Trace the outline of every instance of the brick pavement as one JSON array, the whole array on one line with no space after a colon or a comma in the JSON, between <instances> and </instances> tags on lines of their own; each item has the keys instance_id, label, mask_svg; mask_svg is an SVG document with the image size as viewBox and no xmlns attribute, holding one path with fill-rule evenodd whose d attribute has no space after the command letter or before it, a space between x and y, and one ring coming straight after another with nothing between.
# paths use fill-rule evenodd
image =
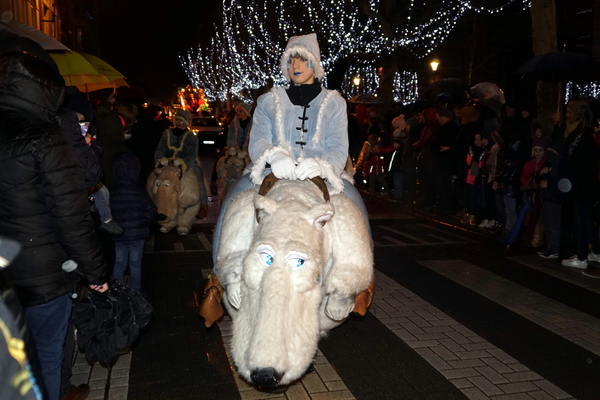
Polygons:
<instances>
[{"instance_id":1,"label":"brick pavement","mask_svg":"<svg viewBox=\"0 0 600 400\"><path fill-rule=\"evenodd\" d=\"M556 385L561 381L533 364L520 362L520 354L511 354L516 347L487 339L490 333L463 315L458 320L452 316L468 306L450 298L436 306L426 284L415 284L410 289L394 275L405 267L406 284L413 285L413 271L402 263L408 253L417 267L455 283L454 290L470 295L470 307L481 307L501 320L511 322L522 318L537 326L541 335L557 335L558 351L572 347L599 355L599 319L477 265L466 253L485 240L468 232L422 220L407 214L373 213L373 232L376 254L384 253L398 265L379 257L377 263L376 297L369 316L362 321L349 321L335 330L315 359L315 370L291 386L285 394L271 395L258 391L235 375L226 355L231 333L231 321L226 317L212 331L206 331L193 306L192 289L197 287L200 276L208 272L212 236L209 224L197 226L193 235L183 238L173 235L157 235L146 242L144 286L150 281L150 292L156 308L155 324L130 355L131 373L124 368L114 369L111 381L110 399L185 399L189 398L246 399L280 398L303 399L439 398L500 399L570 399L576 397ZM409 362L389 360L378 365L381 380L393 382L400 374L407 379L397 381L398 393L387 397L374 397L382 389L372 375L377 367L361 369L352 353L359 355L393 352L380 346L389 338L380 343L367 335L378 330L373 317L399 341L395 347L405 346L404 355ZM593 293L600 293L598 286L569 271L546 267L527 255L506 258L528 270L547 275ZM106 376L98 365L90 366L78 355L73 383L89 382L94 390L89 398L102 398ZM186 343L186 350L177 353L180 358L165 365L160 358L170 356L168 351L155 352L156 345L171 348L176 337ZM436 381L439 375L462 394L441 394L439 382L428 388L422 385ZM418 366L417 359L427 363L429 369ZM169 383L178 374L187 379ZM540 346L546 345L548 338L540 336ZM343 345L334 352L331 341ZM127 364L127 357L123 357L120 366ZM180 320L176 328L168 325ZM417 376L409 368L418 368ZM201 342L199 347L189 340ZM354 344L345 349L345 342ZM489 251L484 246L477 251ZM359 348L368 343L369 349ZM584 394L581 398L595 398Z\"/></svg>"}]
</instances>

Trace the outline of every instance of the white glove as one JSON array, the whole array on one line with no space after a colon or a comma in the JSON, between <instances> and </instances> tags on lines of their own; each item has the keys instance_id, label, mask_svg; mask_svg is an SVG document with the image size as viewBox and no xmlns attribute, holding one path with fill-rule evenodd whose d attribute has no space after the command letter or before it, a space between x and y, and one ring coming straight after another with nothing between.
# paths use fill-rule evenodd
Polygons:
<instances>
[{"instance_id":1,"label":"white glove","mask_svg":"<svg viewBox=\"0 0 600 400\"><path fill-rule=\"evenodd\" d=\"M282 151L276 151L269 158L268 162L271 166L271 170L276 177L280 179L284 179L295 180L296 176L295 170L296 166L293 158Z\"/></svg>"},{"instance_id":2,"label":"white glove","mask_svg":"<svg viewBox=\"0 0 600 400\"><path fill-rule=\"evenodd\" d=\"M241 304L241 281L236 283L228 284L225 291L226 293L227 299L232 306L237 310Z\"/></svg>"},{"instance_id":3,"label":"white glove","mask_svg":"<svg viewBox=\"0 0 600 400\"><path fill-rule=\"evenodd\" d=\"M325 314L330 318L335 321L340 321L347 317L354 308L355 304L356 298L355 296L347 297L332 297L330 296L327 302L325 309Z\"/></svg>"},{"instance_id":4,"label":"white glove","mask_svg":"<svg viewBox=\"0 0 600 400\"><path fill-rule=\"evenodd\" d=\"M312 158L308 158L304 159L301 159L296 169L296 173L297 179L302 180L309 179L318 176L323 177L324 173L323 169L320 164L316 159Z\"/></svg>"}]
</instances>

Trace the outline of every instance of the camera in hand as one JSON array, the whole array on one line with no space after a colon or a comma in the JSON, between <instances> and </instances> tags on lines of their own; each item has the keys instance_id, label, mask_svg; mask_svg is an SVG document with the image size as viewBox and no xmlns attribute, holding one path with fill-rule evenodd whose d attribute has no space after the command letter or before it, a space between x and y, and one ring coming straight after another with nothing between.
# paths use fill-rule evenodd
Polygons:
<instances>
[{"instance_id":1,"label":"camera in hand","mask_svg":"<svg viewBox=\"0 0 600 400\"><path fill-rule=\"evenodd\" d=\"M90 122L82 121L80 121L79 124L81 128L82 135L85 136L88 132Z\"/></svg>"}]
</instances>

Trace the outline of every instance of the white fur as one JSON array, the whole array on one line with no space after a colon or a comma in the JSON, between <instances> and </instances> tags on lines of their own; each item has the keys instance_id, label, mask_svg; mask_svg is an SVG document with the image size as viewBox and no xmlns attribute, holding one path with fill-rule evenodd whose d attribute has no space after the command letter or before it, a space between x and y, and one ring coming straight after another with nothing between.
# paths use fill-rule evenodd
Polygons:
<instances>
[{"instance_id":1,"label":"white fur","mask_svg":"<svg viewBox=\"0 0 600 400\"><path fill-rule=\"evenodd\" d=\"M319 339L330 329L340 324L352 309L356 294L368 287L372 276L373 261L368 229L362 215L354 203L343 195L333 195L330 202L326 203L320 190L310 181L282 181L277 182L266 196L258 196L256 189L251 189L236 196L230 204L224 217L217 261L219 277L226 290L235 290L233 297L235 304L224 302L233 320L232 357L240 375L249 380L253 369L273 368L284 375L281 384L287 384L301 377L310 364L317 349ZM306 260L301 268L290 267L285 258L297 253L306 254ZM266 247L274 251L273 265L267 266L261 261L257 250ZM256 222L257 209L260 222Z\"/></svg>"}]
</instances>

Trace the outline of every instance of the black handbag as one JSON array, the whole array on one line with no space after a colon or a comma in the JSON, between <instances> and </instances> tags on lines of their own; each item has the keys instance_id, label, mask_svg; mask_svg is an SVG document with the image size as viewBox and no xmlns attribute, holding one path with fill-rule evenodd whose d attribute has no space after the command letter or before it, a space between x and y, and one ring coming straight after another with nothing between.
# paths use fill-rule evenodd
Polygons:
<instances>
[{"instance_id":1,"label":"black handbag","mask_svg":"<svg viewBox=\"0 0 600 400\"><path fill-rule=\"evenodd\" d=\"M150 320L153 309L146 299L137 291L117 281L113 281L106 292L102 293L91 290L79 301L74 304L75 324L77 328L77 342L84 351L87 361L92 362L96 359L102 363L110 365L118 351L132 345L139 335L141 330L147 325Z\"/></svg>"}]
</instances>

